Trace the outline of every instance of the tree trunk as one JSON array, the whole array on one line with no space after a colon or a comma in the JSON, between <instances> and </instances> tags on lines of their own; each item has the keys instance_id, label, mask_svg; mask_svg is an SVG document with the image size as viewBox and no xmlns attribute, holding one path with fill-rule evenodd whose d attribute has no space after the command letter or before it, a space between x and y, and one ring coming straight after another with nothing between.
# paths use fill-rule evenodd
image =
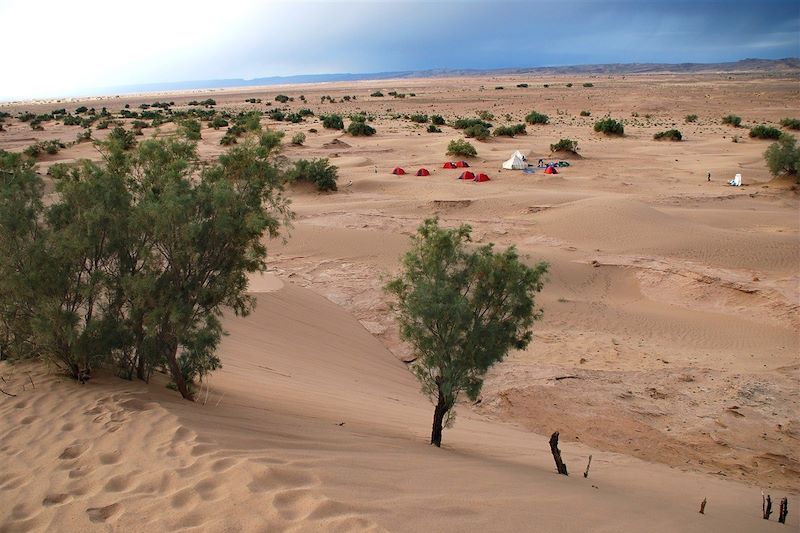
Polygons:
<instances>
[{"instance_id":1,"label":"tree trunk","mask_svg":"<svg viewBox=\"0 0 800 533\"><path fill-rule=\"evenodd\" d=\"M165 357L168 363L172 377L178 390L184 399L194 402L194 396L188 388L187 384L183 377L182 373L177 361L177 350L178 346L177 339L172 335L162 336L163 348L165 351Z\"/></svg>"},{"instance_id":2,"label":"tree trunk","mask_svg":"<svg viewBox=\"0 0 800 533\"><path fill-rule=\"evenodd\" d=\"M431 444L440 447L441 445L443 425L444 418L448 410L448 406L443 394L439 391L437 404L435 407L431 438Z\"/></svg>"},{"instance_id":3,"label":"tree trunk","mask_svg":"<svg viewBox=\"0 0 800 533\"><path fill-rule=\"evenodd\" d=\"M549 442L552 453L556 464L557 470L559 474L568 475L567 468L562 460L560 451L558 447L559 432L554 432L551 436Z\"/></svg>"}]
</instances>

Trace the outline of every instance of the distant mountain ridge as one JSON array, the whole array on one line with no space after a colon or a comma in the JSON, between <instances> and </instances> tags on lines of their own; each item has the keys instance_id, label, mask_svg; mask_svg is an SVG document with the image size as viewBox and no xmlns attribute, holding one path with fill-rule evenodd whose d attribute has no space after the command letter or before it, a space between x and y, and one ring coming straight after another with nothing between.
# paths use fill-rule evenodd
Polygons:
<instances>
[{"instance_id":1,"label":"distant mountain ridge","mask_svg":"<svg viewBox=\"0 0 800 533\"><path fill-rule=\"evenodd\" d=\"M231 79L203 80L141 84L104 88L103 93L121 93L167 91L277 85L349 81L446 77L474 76L479 75L513 75L536 74L544 75L573 74L603 74L684 73L719 72L727 73L742 72L787 72L800 73L800 58L794 57L774 60L749 58L733 62L715 63L684 63L674 64L652 63L624 63L510 68L488 69L436 69L367 73L341 73L262 77L253 79Z\"/></svg>"}]
</instances>

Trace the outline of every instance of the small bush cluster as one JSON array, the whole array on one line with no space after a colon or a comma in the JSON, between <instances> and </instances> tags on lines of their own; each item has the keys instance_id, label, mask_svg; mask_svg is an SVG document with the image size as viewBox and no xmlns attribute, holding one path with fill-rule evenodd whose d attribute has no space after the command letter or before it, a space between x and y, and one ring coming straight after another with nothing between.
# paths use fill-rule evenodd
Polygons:
<instances>
[{"instance_id":1,"label":"small bush cluster","mask_svg":"<svg viewBox=\"0 0 800 533\"><path fill-rule=\"evenodd\" d=\"M780 130L776 128L763 125L756 125L750 129L749 134L750 138L769 139L779 139L782 134Z\"/></svg>"},{"instance_id":2,"label":"small bush cluster","mask_svg":"<svg viewBox=\"0 0 800 533\"><path fill-rule=\"evenodd\" d=\"M342 116L338 114L333 113L331 114L321 116L322 123L324 128L331 129L340 130L344 129L344 124Z\"/></svg>"},{"instance_id":3,"label":"small bush cluster","mask_svg":"<svg viewBox=\"0 0 800 533\"><path fill-rule=\"evenodd\" d=\"M594 86L593 83L589 82L585 82L587 83L583 83L583 87L589 88Z\"/></svg>"},{"instance_id":4,"label":"small bush cluster","mask_svg":"<svg viewBox=\"0 0 800 533\"><path fill-rule=\"evenodd\" d=\"M528 88L529 86L529 84L525 83L520 83L515 86L518 88Z\"/></svg>"},{"instance_id":5,"label":"small bush cluster","mask_svg":"<svg viewBox=\"0 0 800 533\"><path fill-rule=\"evenodd\" d=\"M449 155L467 157L476 157L477 152L473 145L463 139L451 140L448 145L446 154Z\"/></svg>"},{"instance_id":6,"label":"small bush cluster","mask_svg":"<svg viewBox=\"0 0 800 533\"><path fill-rule=\"evenodd\" d=\"M289 171L287 176L290 181L313 183L319 192L337 191L338 170L336 166L330 164L328 159L322 159L306 160L304 159L298 160Z\"/></svg>"},{"instance_id":7,"label":"small bush cluster","mask_svg":"<svg viewBox=\"0 0 800 533\"><path fill-rule=\"evenodd\" d=\"M428 115L426 114L412 114L409 118L412 122L419 123L427 123L429 119Z\"/></svg>"},{"instance_id":8,"label":"small bush cluster","mask_svg":"<svg viewBox=\"0 0 800 533\"><path fill-rule=\"evenodd\" d=\"M478 118L459 118L453 124L454 129L465 129L474 126L482 126L487 129L492 128L492 124L482 120Z\"/></svg>"},{"instance_id":9,"label":"small bush cluster","mask_svg":"<svg viewBox=\"0 0 800 533\"><path fill-rule=\"evenodd\" d=\"M741 125L741 121L742 121L741 117L734 115L731 114L726 116L722 118L722 123L725 124L731 125L735 127L739 127Z\"/></svg>"},{"instance_id":10,"label":"small bush cluster","mask_svg":"<svg viewBox=\"0 0 800 533\"><path fill-rule=\"evenodd\" d=\"M572 153L577 154L578 150L578 141L573 140L569 139L560 139L557 143L549 145L551 152L559 152L559 151Z\"/></svg>"},{"instance_id":11,"label":"small bush cluster","mask_svg":"<svg viewBox=\"0 0 800 533\"><path fill-rule=\"evenodd\" d=\"M464 135L468 138L475 138L476 140L483 141L487 140L490 136L491 132L487 127L482 124L476 124L463 129Z\"/></svg>"},{"instance_id":12,"label":"small bush cluster","mask_svg":"<svg viewBox=\"0 0 800 533\"><path fill-rule=\"evenodd\" d=\"M781 126L789 129L796 130L800 130L800 119L792 118L785 118L780 121Z\"/></svg>"},{"instance_id":13,"label":"small bush cluster","mask_svg":"<svg viewBox=\"0 0 800 533\"><path fill-rule=\"evenodd\" d=\"M764 158L771 173L776 176L784 173L796 176L799 183L800 181L800 149L797 145L795 136L783 133L780 137L777 142L769 146L764 154Z\"/></svg>"},{"instance_id":14,"label":"small bush cluster","mask_svg":"<svg viewBox=\"0 0 800 533\"><path fill-rule=\"evenodd\" d=\"M676 129L672 129L664 131L654 134L654 140L659 140L682 141L682 135L680 131Z\"/></svg>"},{"instance_id":15,"label":"small bush cluster","mask_svg":"<svg viewBox=\"0 0 800 533\"><path fill-rule=\"evenodd\" d=\"M549 118L547 115L539 113L535 111L533 111L526 116L525 121L530 124L548 124Z\"/></svg>"},{"instance_id":16,"label":"small bush cluster","mask_svg":"<svg viewBox=\"0 0 800 533\"><path fill-rule=\"evenodd\" d=\"M297 132L299 133L294 134L291 140L291 145L301 146L303 145L306 139L306 135L301 132Z\"/></svg>"},{"instance_id":17,"label":"small bush cluster","mask_svg":"<svg viewBox=\"0 0 800 533\"><path fill-rule=\"evenodd\" d=\"M375 134L376 130L365 122L363 121L353 121L348 125L347 131L350 135L357 136L370 136Z\"/></svg>"},{"instance_id":18,"label":"small bush cluster","mask_svg":"<svg viewBox=\"0 0 800 533\"><path fill-rule=\"evenodd\" d=\"M178 130L185 138L189 140L196 141L201 139L201 126L200 122L194 119L187 119L181 122L180 122Z\"/></svg>"},{"instance_id":19,"label":"small bush cluster","mask_svg":"<svg viewBox=\"0 0 800 533\"><path fill-rule=\"evenodd\" d=\"M586 110L582 110L580 113L580 116L584 117L588 117L591 116L591 112Z\"/></svg>"},{"instance_id":20,"label":"small bush cluster","mask_svg":"<svg viewBox=\"0 0 800 533\"><path fill-rule=\"evenodd\" d=\"M62 149L67 146L58 139L53 139L55 140L43 141L35 143L25 148L23 152L26 155L30 157L35 158L42 154L42 152L52 155L56 154Z\"/></svg>"},{"instance_id":21,"label":"small bush cluster","mask_svg":"<svg viewBox=\"0 0 800 533\"><path fill-rule=\"evenodd\" d=\"M370 94L371 97L384 97L384 94L379 90L377 90Z\"/></svg>"},{"instance_id":22,"label":"small bush cluster","mask_svg":"<svg viewBox=\"0 0 800 533\"><path fill-rule=\"evenodd\" d=\"M188 105L191 106L198 106L211 107L216 105L216 101L212 98L208 98L208 99L202 101L198 101L194 100L189 102Z\"/></svg>"},{"instance_id":23,"label":"small bush cluster","mask_svg":"<svg viewBox=\"0 0 800 533\"><path fill-rule=\"evenodd\" d=\"M276 101L280 103L285 103L289 101L291 97L282 94L278 94L274 99Z\"/></svg>"},{"instance_id":24,"label":"small bush cluster","mask_svg":"<svg viewBox=\"0 0 800 533\"><path fill-rule=\"evenodd\" d=\"M685 117L685 122L688 123L693 123L697 121L698 119L698 115L694 114L690 114Z\"/></svg>"},{"instance_id":25,"label":"small bush cluster","mask_svg":"<svg viewBox=\"0 0 800 533\"><path fill-rule=\"evenodd\" d=\"M440 126L445 124L445 119L440 115L432 115L431 118L431 123L435 125Z\"/></svg>"},{"instance_id":26,"label":"small bush cluster","mask_svg":"<svg viewBox=\"0 0 800 533\"><path fill-rule=\"evenodd\" d=\"M430 133L441 133L442 130L437 126L433 124L430 124L427 129L427 132Z\"/></svg>"},{"instance_id":27,"label":"small bush cluster","mask_svg":"<svg viewBox=\"0 0 800 533\"><path fill-rule=\"evenodd\" d=\"M494 129L493 134L495 136L504 136L513 137L516 135L522 135L526 134L526 126L520 123L520 124L511 125L505 126L499 126Z\"/></svg>"},{"instance_id":28,"label":"small bush cluster","mask_svg":"<svg viewBox=\"0 0 800 533\"><path fill-rule=\"evenodd\" d=\"M594 127L594 131L604 133L608 135L624 135L624 127L622 123L611 118L608 117L595 123Z\"/></svg>"}]
</instances>

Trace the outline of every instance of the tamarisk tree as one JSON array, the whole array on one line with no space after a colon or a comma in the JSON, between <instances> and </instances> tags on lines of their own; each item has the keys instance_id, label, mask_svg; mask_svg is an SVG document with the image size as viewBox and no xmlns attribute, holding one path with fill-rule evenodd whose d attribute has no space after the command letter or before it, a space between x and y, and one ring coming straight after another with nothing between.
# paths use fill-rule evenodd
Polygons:
<instances>
[{"instance_id":1,"label":"tamarisk tree","mask_svg":"<svg viewBox=\"0 0 800 533\"><path fill-rule=\"evenodd\" d=\"M430 444L441 446L443 428L453 423L455 414L454 407L462 392L473 402L479 395L485 374L491 366L505 357L510 349L524 349L532 340L532 325L542 314L535 309L534 295L542 289L548 265L543 262L531 267L521 261L514 247L496 253L492 244L469 250L471 228L467 224L453 229L441 228L437 219L428 219L419 228L410 251L404 256L402 273L386 286L386 291L395 297L401 336L412 345L417 356L411 368L422 385L422 390L435 405Z\"/></svg>"}]
</instances>

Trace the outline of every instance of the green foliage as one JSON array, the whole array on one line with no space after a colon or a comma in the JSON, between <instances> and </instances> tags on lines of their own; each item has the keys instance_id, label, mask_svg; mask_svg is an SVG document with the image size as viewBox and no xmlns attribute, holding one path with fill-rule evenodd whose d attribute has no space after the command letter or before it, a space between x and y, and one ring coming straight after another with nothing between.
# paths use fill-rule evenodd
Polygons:
<instances>
[{"instance_id":1,"label":"green foliage","mask_svg":"<svg viewBox=\"0 0 800 533\"><path fill-rule=\"evenodd\" d=\"M331 129L340 130L344 129L344 124L342 116L338 114L330 114L321 116L322 123L324 128Z\"/></svg>"},{"instance_id":2,"label":"green foliage","mask_svg":"<svg viewBox=\"0 0 800 533\"><path fill-rule=\"evenodd\" d=\"M470 157L476 157L477 152L473 145L467 141L462 139L451 140L448 145L447 150L447 155Z\"/></svg>"},{"instance_id":3,"label":"green foliage","mask_svg":"<svg viewBox=\"0 0 800 533\"><path fill-rule=\"evenodd\" d=\"M492 135L499 136L503 136L514 137L515 135L519 135L526 134L526 128L525 124L514 124L516 125L500 126L496 127Z\"/></svg>"},{"instance_id":4,"label":"green foliage","mask_svg":"<svg viewBox=\"0 0 800 533\"><path fill-rule=\"evenodd\" d=\"M288 172L288 177L289 181L305 182L314 184L317 190L322 192L333 191L337 191L338 170L336 166L330 164L328 158L320 159L306 160L302 159L295 162L294 167Z\"/></svg>"},{"instance_id":5,"label":"green foliage","mask_svg":"<svg viewBox=\"0 0 800 533\"><path fill-rule=\"evenodd\" d=\"M482 126L487 129L492 128L492 124L478 118L460 118L455 121L453 125L454 129L465 129L474 126Z\"/></svg>"},{"instance_id":6,"label":"green foliage","mask_svg":"<svg viewBox=\"0 0 800 533\"><path fill-rule=\"evenodd\" d=\"M685 120L686 123L693 123L697 121L698 119L698 115L696 114L688 114L690 115L686 115Z\"/></svg>"},{"instance_id":7,"label":"green foliage","mask_svg":"<svg viewBox=\"0 0 800 533\"><path fill-rule=\"evenodd\" d=\"M349 125L347 129L348 133L354 136L370 136L375 134L376 130L365 122L361 121L352 121Z\"/></svg>"},{"instance_id":8,"label":"green foliage","mask_svg":"<svg viewBox=\"0 0 800 533\"><path fill-rule=\"evenodd\" d=\"M589 88L594 86L593 83L589 82L585 82L584 84L583 82L583 87Z\"/></svg>"},{"instance_id":9,"label":"green foliage","mask_svg":"<svg viewBox=\"0 0 800 533\"><path fill-rule=\"evenodd\" d=\"M481 120L488 121L492 120L495 118L494 114L487 110L483 110L478 113L478 115Z\"/></svg>"},{"instance_id":10,"label":"green foliage","mask_svg":"<svg viewBox=\"0 0 800 533\"><path fill-rule=\"evenodd\" d=\"M188 105L191 106L200 106L209 107L214 106L216 105L216 101L212 98L208 98L208 99L202 101L198 101L194 100L189 102Z\"/></svg>"},{"instance_id":11,"label":"green foliage","mask_svg":"<svg viewBox=\"0 0 800 533\"><path fill-rule=\"evenodd\" d=\"M796 176L800 184L800 147L798 147L794 136L785 133L780 136L778 141L769 146L764 154L764 158L771 173L775 176L782 174L787 174Z\"/></svg>"},{"instance_id":12,"label":"green foliage","mask_svg":"<svg viewBox=\"0 0 800 533\"><path fill-rule=\"evenodd\" d=\"M565 85L567 88L571 88L573 85L573 83L568 83Z\"/></svg>"},{"instance_id":13,"label":"green foliage","mask_svg":"<svg viewBox=\"0 0 800 533\"><path fill-rule=\"evenodd\" d=\"M781 130L776 128L763 125L756 125L750 129L749 134L750 138L769 139L779 139L782 134Z\"/></svg>"},{"instance_id":14,"label":"green foliage","mask_svg":"<svg viewBox=\"0 0 800 533\"><path fill-rule=\"evenodd\" d=\"M582 110L580 113L580 116L584 117L588 117L591 116L591 112L586 110Z\"/></svg>"},{"instance_id":15,"label":"green foliage","mask_svg":"<svg viewBox=\"0 0 800 533\"><path fill-rule=\"evenodd\" d=\"M384 95L381 91L377 90L370 94L371 97L384 97Z\"/></svg>"},{"instance_id":16,"label":"green foliage","mask_svg":"<svg viewBox=\"0 0 800 533\"><path fill-rule=\"evenodd\" d=\"M426 114L412 114L409 118L412 122L419 123L427 123L429 119L428 115Z\"/></svg>"},{"instance_id":17,"label":"green foliage","mask_svg":"<svg viewBox=\"0 0 800 533\"><path fill-rule=\"evenodd\" d=\"M58 139L53 139L55 140L43 141L35 143L25 148L23 152L26 155L32 158L36 158L44 152L50 155L54 155L67 146Z\"/></svg>"},{"instance_id":18,"label":"green foliage","mask_svg":"<svg viewBox=\"0 0 800 533\"><path fill-rule=\"evenodd\" d=\"M298 132L292 136L291 143L292 145L301 146L303 145L306 139L306 135L302 132Z\"/></svg>"},{"instance_id":19,"label":"green foliage","mask_svg":"<svg viewBox=\"0 0 800 533\"><path fill-rule=\"evenodd\" d=\"M122 150L130 150L136 145L136 141L134 132L125 130L122 126L115 126L109 135L107 143L110 146L117 147Z\"/></svg>"},{"instance_id":20,"label":"green foliage","mask_svg":"<svg viewBox=\"0 0 800 533\"><path fill-rule=\"evenodd\" d=\"M796 130L800 130L800 119L792 118L785 118L780 121L781 126L789 129Z\"/></svg>"},{"instance_id":21,"label":"green foliage","mask_svg":"<svg viewBox=\"0 0 800 533\"><path fill-rule=\"evenodd\" d=\"M549 124L549 118L547 115L539 113L535 111L533 111L527 115L525 119L526 122L533 125L538 124Z\"/></svg>"},{"instance_id":22,"label":"green foliage","mask_svg":"<svg viewBox=\"0 0 800 533\"><path fill-rule=\"evenodd\" d=\"M276 164L274 142L252 143L232 149L210 165L199 162L194 143L178 138L143 141L134 153L125 153L117 143L106 144L105 163L84 162L58 180L55 203L43 209L41 182L29 166L0 154L0 247L13 245L19 254L0 252L0 352L5 357L30 357L36 354L71 376L85 382L99 365L113 366L122 376L148 379L154 368L167 368L178 391L191 400L193 384L221 365L215 353L222 334L219 318L226 307L237 314L247 314L256 302L246 294L248 273L265 269L264 233L273 238L291 217L282 189L283 177ZM29 263L25 272L19 268L23 257Z\"/></svg>"},{"instance_id":23,"label":"green foliage","mask_svg":"<svg viewBox=\"0 0 800 533\"><path fill-rule=\"evenodd\" d=\"M532 340L532 325L542 314L535 309L534 295L542 289L548 266L542 262L532 268L524 264L513 247L496 253L491 243L473 250L469 247L471 228L466 225L452 229L441 228L436 219L427 219L412 239L412 249L404 256L402 273L386 285L386 291L395 298L401 338L410 343L417 357L412 368L424 392L435 405L431 444L441 446L441 430L454 422L454 406L462 393L473 402L478 398L486 372L513 349L524 349Z\"/></svg>"},{"instance_id":24,"label":"green foliage","mask_svg":"<svg viewBox=\"0 0 800 533\"><path fill-rule=\"evenodd\" d=\"M676 129L672 129L664 131L654 134L654 140L659 140L682 141L682 135L680 131Z\"/></svg>"},{"instance_id":25,"label":"green foliage","mask_svg":"<svg viewBox=\"0 0 800 533\"><path fill-rule=\"evenodd\" d=\"M529 85L526 83L520 83L515 86L518 88L527 88Z\"/></svg>"},{"instance_id":26,"label":"green foliage","mask_svg":"<svg viewBox=\"0 0 800 533\"><path fill-rule=\"evenodd\" d=\"M468 138L475 138L476 140L483 141L487 140L490 136L490 130L485 126L481 124L475 124L464 129L464 135Z\"/></svg>"},{"instance_id":27,"label":"green foliage","mask_svg":"<svg viewBox=\"0 0 800 533\"><path fill-rule=\"evenodd\" d=\"M80 119L82 118L72 115L66 115L63 119L63 124L67 126L80 125L82 120Z\"/></svg>"},{"instance_id":28,"label":"green foliage","mask_svg":"<svg viewBox=\"0 0 800 533\"><path fill-rule=\"evenodd\" d=\"M216 116L207 124L211 127L216 130L220 129L222 127L227 127L229 124L227 120L221 116Z\"/></svg>"},{"instance_id":29,"label":"green foliage","mask_svg":"<svg viewBox=\"0 0 800 533\"><path fill-rule=\"evenodd\" d=\"M431 118L431 123L434 125L440 126L445 124L445 119L440 115L433 115L429 118Z\"/></svg>"},{"instance_id":30,"label":"green foliage","mask_svg":"<svg viewBox=\"0 0 800 533\"><path fill-rule=\"evenodd\" d=\"M734 115L728 115L722 118L722 123L725 124L731 125L735 127L740 127L742 119L738 116Z\"/></svg>"},{"instance_id":31,"label":"green foliage","mask_svg":"<svg viewBox=\"0 0 800 533\"><path fill-rule=\"evenodd\" d=\"M594 131L604 133L608 135L624 135L624 127L622 123L613 119L609 117L607 117L596 122L594 126Z\"/></svg>"},{"instance_id":32,"label":"green foliage","mask_svg":"<svg viewBox=\"0 0 800 533\"><path fill-rule=\"evenodd\" d=\"M86 106L78 106L80 107L76 108L75 113L79 114L87 112L88 110Z\"/></svg>"},{"instance_id":33,"label":"green foliage","mask_svg":"<svg viewBox=\"0 0 800 533\"><path fill-rule=\"evenodd\" d=\"M314 116L314 112L311 109L307 108L302 108L297 111L297 112L301 117Z\"/></svg>"},{"instance_id":34,"label":"green foliage","mask_svg":"<svg viewBox=\"0 0 800 533\"><path fill-rule=\"evenodd\" d=\"M289 101L289 97L285 95L280 94L276 96L274 100L280 103L285 103Z\"/></svg>"},{"instance_id":35,"label":"green foliage","mask_svg":"<svg viewBox=\"0 0 800 533\"><path fill-rule=\"evenodd\" d=\"M557 143L549 145L551 152L560 152L558 151L568 152L576 154L578 153L578 141L569 139L561 138Z\"/></svg>"},{"instance_id":36,"label":"green foliage","mask_svg":"<svg viewBox=\"0 0 800 533\"><path fill-rule=\"evenodd\" d=\"M427 130L425 130L429 133L441 133L442 130L437 126L433 124L429 124Z\"/></svg>"}]
</instances>

